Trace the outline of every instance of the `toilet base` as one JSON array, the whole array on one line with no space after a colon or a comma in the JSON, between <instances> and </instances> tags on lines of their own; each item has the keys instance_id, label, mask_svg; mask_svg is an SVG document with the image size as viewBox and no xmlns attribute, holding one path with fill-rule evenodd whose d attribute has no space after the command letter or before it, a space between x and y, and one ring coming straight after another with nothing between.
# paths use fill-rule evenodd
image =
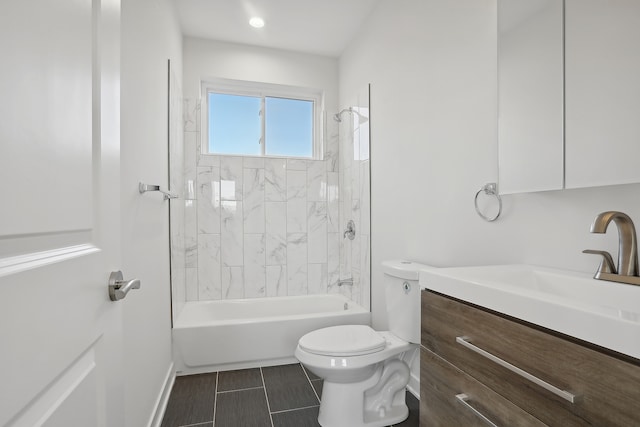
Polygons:
<instances>
[{"instance_id":1,"label":"toilet base","mask_svg":"<svg viewBox=\"0 0 640 427\"><path fill-rule=\"evenodd\" d=\"M390 411L387 412L384 418L382 418L377 414L371 411L366 411L364 415L365 419L364 425L370 427L380 427L387 426L395 424L400 423L408 418L409 412L408 408L405 404L401 406L392 407Z\"/></svg>"},{"instance_id":2,"label":"toilet base","mask_svg":"<svg viewBox=\"0 0 640 427\"><path fill-rule=\"evenodd\" d=\"M408 382L409 374L409 367L401 360L394 358L378 364L372 376L362 381L354 383L336 383L325 380L319 410L318 422L323 427L381 427L401 422L408 417L409 411L405 401L405 387Z\"/></svg>"}]
</instances>

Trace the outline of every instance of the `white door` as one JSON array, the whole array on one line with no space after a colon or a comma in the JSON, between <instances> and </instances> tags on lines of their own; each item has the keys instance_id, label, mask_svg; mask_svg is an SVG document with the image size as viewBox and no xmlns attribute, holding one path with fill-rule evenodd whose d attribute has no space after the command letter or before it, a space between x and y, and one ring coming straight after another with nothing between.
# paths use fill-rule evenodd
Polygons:
<instances>
[{"instance_id":1,"label":"white door","mask_svg":"<svg viewBox=\"0 0 640 427\"><path fill-rule=\"evenodd\" d=\"M0 426L49 426L82 427L123 425L122 354L122 307L127 301L110 302L107 290L108 274L120 266L119 237L119 45L120 0L16 0L3 2L0 16Z\"/></svg>"}]
</instances>

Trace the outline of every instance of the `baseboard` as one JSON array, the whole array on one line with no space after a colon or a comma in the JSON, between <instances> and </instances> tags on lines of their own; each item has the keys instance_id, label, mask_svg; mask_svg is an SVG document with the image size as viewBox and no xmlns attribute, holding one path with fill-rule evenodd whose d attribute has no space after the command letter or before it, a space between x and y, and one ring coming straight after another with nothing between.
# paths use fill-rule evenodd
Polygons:
<instances>
[{"instance_id":1,"label":"baseboard","mask_svg":"<svg viewBox=\"0 0 640 427\"><path fill-rule=\"evenodd\" d=\"M264 359L255 361L235 363L231 363L212 365L201 366L192 368L183 365L182 369L176 365L176 376L190 375L235 370L248 369L262 367L274 366L300 363L295 357L283 357L285 358Z\"/></svg>"},{"instance_id":2,"label":"baseboard","mask_svg":"<svg viewBox=\"0 0 640 427\"><path fill-rule=\"evenodd\" d=\"M419 401L420 397L420 353L419 346L416 346L414 350L406 353L403 360L407 363L410 369L410 374L409 381L407 385L407 388Z\"/></svg>"},{"instance_id":3,"label":"baseboard","mask_svg":"<svg viewBox=\"0 0 640 427\"><path fill-rule=\"evenodd\" d=\"M420 397L420 384L419 377L418 377L412 373L410 377L409 382L407 386L408 391L410 391L419 401Z\"/></svg>"},{"instance_id":4,"label":"baseboard","mask_svg":"<svg viewBox=\"0 0 640 427\"><path fill-rule=\"evenodd\" d=\"M175 370L173 361L170 365L164 380L163 386L156 400L155 409L149 422L147 427L160 427L167 405L171 391L175 381Z\"/></svg>"}]
</instances>

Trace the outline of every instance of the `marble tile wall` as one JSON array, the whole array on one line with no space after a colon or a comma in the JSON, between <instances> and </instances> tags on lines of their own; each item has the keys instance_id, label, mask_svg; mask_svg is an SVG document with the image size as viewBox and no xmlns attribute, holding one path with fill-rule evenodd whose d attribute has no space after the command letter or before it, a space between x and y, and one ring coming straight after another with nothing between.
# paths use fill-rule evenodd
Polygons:
<instances>
[{"instance_id":1,"label":"marble tile wall","mask_svg":"<svg viewBox=\"0 0 640 427\"><path fill-rule=\"evenodd\" d=\"M352 107L357 113L343 113L339 128L340 152L339 170L340 206L340 215L342 223L346 225L349 220L353 220L355 225L356 233L354 240L340 239L340 245L339 272L340 280L352 280L353 285L341 287L340 292L369 309L371 284L370 271L370 236L371 232L370 219L369 126L368 120L369 112L367 107Z\"/></svg>"},{"instance_id":2,"label":"marble tile wall","mask_svg":"<svg viewBox=\"0 0 640 427\"><path fill-rule=\"evenodd\" d=\"M184 225L186 281L185 294L186 301L265 297L345 292L338 284L341 274L340 252L343 239L340 217L341 183L337 123L327 123L324 160L317 160L205 155L200 149L199 105L193 100L184 100L184 194L185 200Z\"/></svg>"}]
</instances>

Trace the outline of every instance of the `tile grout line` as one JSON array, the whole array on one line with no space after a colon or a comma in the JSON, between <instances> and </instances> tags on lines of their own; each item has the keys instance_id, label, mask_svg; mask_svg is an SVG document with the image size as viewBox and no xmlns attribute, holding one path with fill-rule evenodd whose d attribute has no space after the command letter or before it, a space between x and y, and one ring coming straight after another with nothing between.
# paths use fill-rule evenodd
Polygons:
<instances>
[{"instance_id":1,"label":"tile grout line","mask_svg":"<svg viewBox=\"0 0 640 427\"><path fill-rule=\"evenodd\" d=\"M256 387L252 387L237 389L230 390L218 391L217 393L221 394L230 393L236 392L243 391L258 389L263 388L263 386L258 386Z\"/></svg>"},{"instance_id":2,"label":"tile grout line","mask_svg":"<svg viewBox=\"0 0 640 427\"><path fill-rule=\"evenodd\" d=\"M308 381L310 386L314 393L314 394L320 404L320 398L317 393L315 387L314 387L312 382L310 379L306 370L302 364L300 364L301 367Z\"/></svg>"},{"instance_id":3,"label":"tile grout line","mask_svg":"<svg viewBox=\"0 0 640 427\"><path fill-rule=\"evenodd\" d=\"M193 427L209 425L208 421L203 423L199 423L184 425L178 426L181 427Z\"/></svg>"},{"instance_id":4,"label":"tile grout line","mask_svg":"<svg viewBox=\"0 0 640 427\"><path fill-rule=\"evenodd\" d=\"M269 418L271 423L271 427L274 427L272 415L271 413L269 401L266 388L266 384L264 380L263 370L261 366L260 368L260 372L264 390L265 398L269 415Z\"/></svg>"},{"instance_id":5,"label":"tile grout line","mask_svg":"<svg viewBox=\"0 0 640 427\"><path fill-rule=\"evenodd\" d=\"M273 414L279 414L283 413L292 412L305 409L316 408L320 406L318 405L312 405L310 406L301 407L295 408L282 410L280 411L275 411L271 413Z\"/></svg>"},{"instance_id":6,"label":"tile grout line","mask_svg":"<svg viewBox=\"0 0 640 427\"><path fill-rule=\"evenodd\" d=\"M218 385L219 383L219 372L216 372L216 384L214 396L214 409L213 414L212 427L215 427L216 414L217 404Z\"/></svg>"}]
</instances>

